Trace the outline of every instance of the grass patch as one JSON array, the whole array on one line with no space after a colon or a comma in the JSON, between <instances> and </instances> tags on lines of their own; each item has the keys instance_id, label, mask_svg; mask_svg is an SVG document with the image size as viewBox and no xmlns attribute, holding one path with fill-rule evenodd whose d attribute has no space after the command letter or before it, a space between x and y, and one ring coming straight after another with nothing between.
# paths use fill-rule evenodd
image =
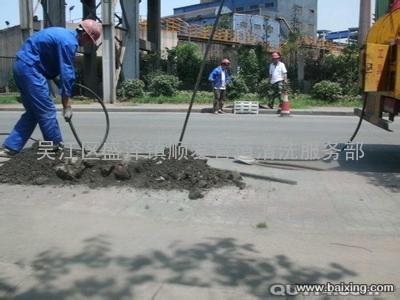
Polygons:
<instances>
[{"instance_id":1,"label":"grass patch","mask_svg":"<svg viewBox=\"0 0 400 300\"><path fill-rule=\"evenodd\" d=\"M158 97L153 96L149 93L145 93L144 97L140 97L129 99L129 102L142 104L146 103L155 104L185 104L190 102L192 96L192 92L188 91L180 91L174 96L156 96ZM203 104L212 103L214 97L212 92L203 91L199 91L196 96L195 103L199 104Z\"/></svg>"},{"instance_id":2,"label":"grass patch","mask_svg":"<svg viewBox=\"0 0 400 300\"><path fill-rule=\"evenodd\" d=\"M295 109L300 109L316 107L357 107L361 105L361 97L345 97L336 101L331 101L316 99L309 95L305 94L293 94L288 96L291 102L291 107ZM174 96L162 96L154 97L147 93L142 97L129 99L126 103L145 104L187 104L190 102L192 95L192 91L180 91ZM242 96L238 99L233 100L229 99L225 100L227 105L236 101L257 101L264 105L269 101L265 98L261 98L256 94L250 93ZM195 104L212 104L214 96L212 92L204 91L200 91L196 94ZM276 105L279 101L275 101Z\"/></svg>"},{"instance_id":3,"label":"grass patch","mask_svg":"<svg viewBox=\"0 0 400 300\"><path fill-rule=\"evenodd\" d=\"M0 96L0 104L15 104L19 103L18 101L18 97L20 97L15 95L11 95L9 96Z\"/></svg>"},{"instance_id":4,"label":"grass patch","mask_svg":"<svg viewBox=\"0 0 400 300\"><path fill-rule=\"evenodd\" d=\"M156 96L158 97L153 96L149 93L145 93L145 96L136 98L132 98L127 101L128 103L143 104L189 104L192 97L192 91L180 91L174 96ZM198 104L213 104L214 94L215 93L206 91L200 91L196 94L195 103ZM254 94L247 94L238 99L233 100L229 99L226 99L226 103L232 103L237 100L255 101L259 101L258 95Z\"/></svg>"},{"instance_id":5,"label":"grass patch","mask_svg":"<svg viewBox=\"0 0 400 300\"><path fill-rule=\"evenodd\" d=\"M267 229L268 227L266 223L267 222L261 222L263 223L258 223L256 226L257 229Z\"/></svg>"},{"instance_id":6,"label":"grass patch","mask_svg":"<svg viewBox=\"0 0 400 300\"><path fill-rule=\"evenodd\" d=\"M362 105L362 101L360 97L344 97L341 99L334 101L323 100L314 98L310 95L304 94L294 94L289 96L291 103L291 107L295 109L299 108L326 107L357 107Z\"/></svg>"},{"instance_id":7,"label":"grass patch","mask_svg":"<svg viewBox=\"0 0 400 300\"><path fill-rule=\"evenodd\" d=\"M290 94L289 98L291 102L291 108L296 109L301 109L317 107L359 107L362 105L362 101L360 97L345 97L336 101L331 101L316 99L309 95L305 94ZM174 96L164 96L154 97L147 93L143 97L137 98L133 98L124 103L131 104L133 103L138 104L188 104L192 96L192 91L180 91ZM196 104L205 104L212 105L214 96L212 92L204 91L198 91L195 101ZM256 94L250 93L244 95L238 99L233 100L227 99L226 104L231 104L235 101L257 101L264 105L268 102L266 98L261 98ZM0 96L0 104L17 104L19 95L9 95L7 96ZM96 103L95 100L82 97L74 97L72 99L74 105ZM56 99L56 104L61 104L61 100L59 96ZM275 104L279 103L275 100Z\"/></svg>"}]
</instances>

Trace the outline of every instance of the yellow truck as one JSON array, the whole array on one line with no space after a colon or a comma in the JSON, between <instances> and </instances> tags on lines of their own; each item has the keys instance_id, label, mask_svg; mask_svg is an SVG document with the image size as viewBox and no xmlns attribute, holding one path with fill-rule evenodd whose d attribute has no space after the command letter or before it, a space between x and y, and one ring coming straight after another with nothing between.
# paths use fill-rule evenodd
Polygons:
<instances>
[{"instance_id":1,"label":"yellow truck","mask_svg":"<svg viewBox=\"0 0 400 300\"><path fill-rule=\"evenodd\" d=\"M363 118L371 123L384 129L390 131L390 125L394 120L400 111L400 9L394 9L377 20L377 21L370 30L368 34L366 43L361 52L361 58L362 64L361 68L362 80L362 87L364 92L365 108ZM362 111L356 108L356 114L362 116Z\"/></svg>"}]
</instances>

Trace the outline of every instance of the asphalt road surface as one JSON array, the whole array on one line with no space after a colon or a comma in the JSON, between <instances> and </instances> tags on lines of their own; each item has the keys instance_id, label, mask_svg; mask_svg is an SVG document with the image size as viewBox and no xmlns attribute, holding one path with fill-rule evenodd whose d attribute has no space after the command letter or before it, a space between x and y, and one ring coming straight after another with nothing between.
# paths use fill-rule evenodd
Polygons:
<instances>
[{"instance_id":1,"label":"asphalt road surface","mask_svg":"<svg viewBox=\"0 0 400 300\"><path fill-rule=\"evenodd\" d=\"M358 122L357 117L303 116L294 116L290 118L281 118L276 116L230 115L192 114L185 137L184 142L189 145L200 145L210 151L216 148L228 150L237 147L244 147L255 148L265 146L287 147L295 145L334 143L343 143L351 136ZM183 123L186 114L178 113L111 113L111 128L109 142L123 145L127 143L157 145L169 145L178 142ZM104 116L100 113L74 113L73 121L83 141L94 144L100 140L104 131ZM356 143L387 145L398 145L400 140L400 120L392 125L394 133L387 132L365 122L357 138ZM0 112L0 132L9 132L21 114L17 112ZM75 141L64 121L60 118L66 143ZM40 132L36 131L33 136L40 137Z\"/></svg>"},{"instance_id":2,"label":"asphalt road surface","mask_svg":"<svg viewBox=\"0 0 400 300\"><path fill-rule=\"evenodd\" d=\"M162 191L109 188L91 190L84 186L68 186L46 187L0 185L0 299L97 299L174 299L241 300L274 299L271 288L274 284L327 283L395 284L398 291L390 293L367 293L364 300L400 299L400 263L398 256L400 249L400 175L399 122L393 125L394 133L388 133L365 123L356 142L364 144L365 157L361 160L349 162L342 156L336 161L306 163L326 169L321 172L306 170L290 170L240 165L226 159L210 159L209 164L215 167L283 178L297 181L298 185L285 185L274 182L245 178L246 187L243 191L231 186L209 191L202 200L190 201L185 191ZM357 117L320 117L300 116L284 119L273 116L246 116L193 114L185 141L194 148L197 144L211 153L216 147L228 152L239 146L249 147L248 151L273 145L282 149L290 146L343 142L351 135L357 123ZM177 142L185 114L116 113L111 115L111 142L172 144ZM103 127L103 115L94 113L77 113L73 118L83 140L95 141L101 138ZM0 113L0 132L10 130L19 113ZM324 293L317 296L298 296L293 299L354 299L345 294L334 296ZM67 141L73 141L69 130L61 120ZM280 286L277 299L292 299L283 296L285 287Z\"/></svg>"}]
</instances>

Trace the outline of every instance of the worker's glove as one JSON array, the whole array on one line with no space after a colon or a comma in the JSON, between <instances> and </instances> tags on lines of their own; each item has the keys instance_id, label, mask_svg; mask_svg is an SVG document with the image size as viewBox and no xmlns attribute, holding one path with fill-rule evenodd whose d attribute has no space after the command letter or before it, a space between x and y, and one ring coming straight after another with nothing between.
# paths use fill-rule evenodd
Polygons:
<instances>
[{"instance_id":1,"label":"worker's glove","mask_svg":"<svg viewBox=\"0 0 400 300\"><path fill-rule=\"evenodd\" d=\"M72 118L72 114L73 115L71 106L67 106L67 107L63 109L63 115L66 122L70 122Z\"/></svg>"}]
</instances>

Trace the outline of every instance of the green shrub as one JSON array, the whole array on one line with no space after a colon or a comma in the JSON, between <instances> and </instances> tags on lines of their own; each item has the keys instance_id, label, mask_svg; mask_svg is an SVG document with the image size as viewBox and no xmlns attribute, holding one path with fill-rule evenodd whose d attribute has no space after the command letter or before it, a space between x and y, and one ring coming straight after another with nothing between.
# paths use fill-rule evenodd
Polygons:
<instances>
[{"instance_id":1,"label":"green shrub","mask_svg":"<svg viewBox=\"0 0 400 300\"><path fill-rule=\"evenodd\" d=\"M151 84L153 78L160 75L164 75L165 73L159 70L157 70L146 74L142 74L142 79L145 84L146 89L149 90L149 88Z\"/></svg>"},{"instance_id":2,"label":"green shrub","mask_svg":"<svg viewBox=\"0 0 400 300\"><path fill-rule=\"evenodd\" d=\"M231 99L236 99L240 98L243 94L245 94L249 92L249 90L246 84L244 79L240 76L238 76L233 78L232 82L229 86L228 91L228 97Z\"/></svg>"},{"instance_id":3,"label":"green shrub","mask_svg":"<svg viewBox=\"0 0 400 300\"><path fill-rule=\"evenodd\" d=\"M150 91L152 96L161 96L159 95L167 96L171 96L175 95L180 84L180 83L179 79L175 76L162 74L164 75L158 75L153 77L151 80L149 88Z\"/></svg>"},{"instance_id":4,"label":"green shrub","mask_svg":"<svg viewBox=\"0 0 400 300\"><path fill-rule=\"evenodd\" d=\"M312 93L313 96L319 99L324 100L328 100L333 101L339 99L343 93L343 91L339 83L328 81L322 81L318 83L317 83L313 86Z\"/></svg>"},{"instance_id":5,"label":"green shrub","mask_svg":"<svg viewBox=\"0 0 400 300\"><path fill-rule=\"evenodd\" d=\"M144 95L144 89L145 85L143 81L138 79L134 79L132 80L128 80L124 81L121 85L121 87L117 92L117 96L123 99L139 97L143 97Z\"/></svg>"}]
</instances>

